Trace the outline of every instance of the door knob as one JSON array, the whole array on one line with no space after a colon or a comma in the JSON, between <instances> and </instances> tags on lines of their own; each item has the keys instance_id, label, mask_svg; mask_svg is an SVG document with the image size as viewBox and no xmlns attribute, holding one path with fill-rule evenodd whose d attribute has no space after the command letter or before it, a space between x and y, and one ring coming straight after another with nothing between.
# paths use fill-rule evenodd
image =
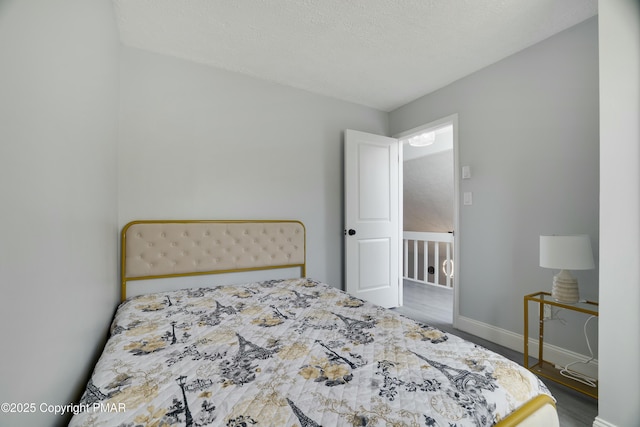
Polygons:
<instances>
[{"instance_id":1,"label":"door knob","mask_svg":"<svg viewBox=\"0 0 640 427\"><path fill-rule=\"evenodd\" d=\"M353 229L349 229L348 232L349 235L352 236L356 234L356 231Z\"/></svg>"}]
</instances>

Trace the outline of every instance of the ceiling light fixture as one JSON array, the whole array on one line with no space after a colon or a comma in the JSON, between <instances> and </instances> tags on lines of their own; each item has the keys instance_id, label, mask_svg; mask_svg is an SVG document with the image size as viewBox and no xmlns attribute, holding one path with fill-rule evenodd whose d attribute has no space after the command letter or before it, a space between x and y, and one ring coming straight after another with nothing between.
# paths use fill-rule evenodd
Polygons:
<instances>
[{"instance_id":1,"label":"ceiling light fixture","mask_svg":"<svg viewBox=\"0 0 640 427\"><path fill-rule=\"evenodd\" d=\"M434 143L436 136L434 131L427 132L411 136L405 140L410 145L414 147L423 147L428 146Z\"/></svg>"}]
</instances>

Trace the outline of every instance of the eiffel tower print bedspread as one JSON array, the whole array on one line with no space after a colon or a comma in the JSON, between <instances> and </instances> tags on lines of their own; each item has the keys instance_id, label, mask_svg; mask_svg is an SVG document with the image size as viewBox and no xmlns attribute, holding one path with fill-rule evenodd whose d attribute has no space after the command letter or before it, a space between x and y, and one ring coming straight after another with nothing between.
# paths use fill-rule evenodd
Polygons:
<instances>
[{"instance_id":1,"label":"eiffel tower print bedspread","mask_svg":"<svg viewBox=\"0 0 640 427\"><path fill-rule=\"evenodd\" d=\"M223 287L191 289L146 295L130 299L119 307L111 327L111 335L78 406L82 411L73 416L70 426L308 426L491 426L537 394L550 394L536 376L513 362L457 337L415 322L394 312L351 297L342 291L310 279L294 279Z\"/></svg>"}]
</instances>

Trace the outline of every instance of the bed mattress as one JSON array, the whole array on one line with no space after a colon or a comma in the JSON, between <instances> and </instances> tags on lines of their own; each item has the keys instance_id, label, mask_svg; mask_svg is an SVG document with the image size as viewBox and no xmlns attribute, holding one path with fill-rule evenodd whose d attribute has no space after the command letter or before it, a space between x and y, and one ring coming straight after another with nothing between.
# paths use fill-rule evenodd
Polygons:
<instances>
[{"instance_id":1,"label":"bed mattress","mask_svg":"<svg viewBox=\"0 0 640 427\"><path fill-rule=\"evenodd\" d=\"M159 426L170 425L203 426L339 426L486 426L494 424L535 396L550 393L538 378L516 363L467 341L411 320L391 311L354 298L339 290L311 279L293 279L208 288L190 289L144 295L125 301L118 309L111 326L111 335L80 402L80 411L72 419L70 426Z\"/></svg>"}]
</instances>

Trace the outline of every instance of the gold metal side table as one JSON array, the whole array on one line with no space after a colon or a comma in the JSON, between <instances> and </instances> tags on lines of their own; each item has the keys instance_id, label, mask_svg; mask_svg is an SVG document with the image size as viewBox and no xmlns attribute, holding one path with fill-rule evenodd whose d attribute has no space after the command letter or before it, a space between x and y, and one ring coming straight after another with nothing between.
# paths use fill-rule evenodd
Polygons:
<instances>
[{"instance_id":1,"label":"gold metal side table","mask_svg":"<svg viewBox=\"0 0 640 427\"><path fill-rule=\"evenodd\" d=\"M561 384L592 397L598 399L598 393L597 380L596 387L591 387L578 381L568 378L560 374L560 370L555 367L555 364L544 360L543 356L544 344L544 309L545 305L553 306L594 316L598 316L598 303L590 301L581 301L575 304L568 304L559 302L553 299L550 293L546 292L538 292L524 296L524 366L535 374ZM538 350L538 361L532 366L529 365L529 303L533 302L538 303L538 321L539 323L538 334L539 345Z\"/></svg>"}]
</instances>

